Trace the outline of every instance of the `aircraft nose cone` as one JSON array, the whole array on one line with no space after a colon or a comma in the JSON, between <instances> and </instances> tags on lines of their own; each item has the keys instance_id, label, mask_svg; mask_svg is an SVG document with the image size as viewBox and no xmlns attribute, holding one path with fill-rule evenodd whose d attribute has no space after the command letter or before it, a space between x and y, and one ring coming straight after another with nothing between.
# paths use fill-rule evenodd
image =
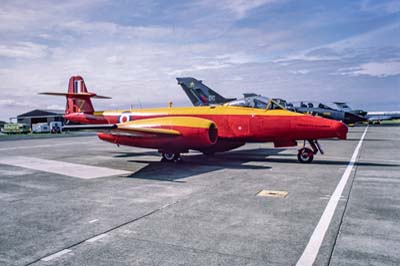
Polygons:
<instances>
[{"instance_id":1,"label":"aircraft nose cone","mask_svg":"<svg viewBox=\"0 0 400 266\"><path fill-rule=\"evenodd\" d=\"M346 139L348 130L348 128L344 123L336 121L332 121L331 127L333 128L335 132L337 137L340 139Z\"/></svg>"}]
</instances>

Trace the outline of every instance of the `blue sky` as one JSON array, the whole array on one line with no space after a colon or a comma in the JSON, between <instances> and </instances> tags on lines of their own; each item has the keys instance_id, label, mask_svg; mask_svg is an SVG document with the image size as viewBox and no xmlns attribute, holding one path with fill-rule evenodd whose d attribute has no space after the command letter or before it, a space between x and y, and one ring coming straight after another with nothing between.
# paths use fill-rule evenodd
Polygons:
<instances>
[{"instance_id":1,"label":"blue sky","mask_svg":"<svg viewBox=\"0 0 400 266\"><path fill-rule=\"evenodd\" d=\"M354 107L370 110L400 110L400 0L376 1L311 1L265 0L129 1L94 0L50 1L6 1L0 7L0 119L4 120L19 113L37 108L64 109L64 98L37 96L40 91L66 91L69 76L79 74L83 76L89 89L99 94L113 96L112 100L99 100L94 103L96 109L111 108L127 108L131 105L144 107L165 106L170 99L177 105L189 105L187 98L176 82L175 76L194 76L227 97L240 97L243 92L255 92L271 97L278 97L290 100L347 101Z\"/></svg>"}]
</instances>

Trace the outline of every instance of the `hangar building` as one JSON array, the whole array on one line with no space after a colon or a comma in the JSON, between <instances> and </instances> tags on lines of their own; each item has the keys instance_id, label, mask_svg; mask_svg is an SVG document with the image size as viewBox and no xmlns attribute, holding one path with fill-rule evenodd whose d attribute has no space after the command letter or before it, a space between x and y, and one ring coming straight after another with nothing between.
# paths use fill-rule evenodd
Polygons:
<instances>
[{"instance_id":1,"label":"hangar building","mask_svg":"<svg viewBox=\"0 0 400 266\"><path fill-rule=\"evenodd\" d=\"M64 110L48 110L36 109L25 113L21 114L17 116L17 122L20 123L25 123L32 127L32 124L41 123L49 123L53 121L60 121L64 124L65 124L65 120L63 116L64 114Z\"/></svg>"}]
</instances>

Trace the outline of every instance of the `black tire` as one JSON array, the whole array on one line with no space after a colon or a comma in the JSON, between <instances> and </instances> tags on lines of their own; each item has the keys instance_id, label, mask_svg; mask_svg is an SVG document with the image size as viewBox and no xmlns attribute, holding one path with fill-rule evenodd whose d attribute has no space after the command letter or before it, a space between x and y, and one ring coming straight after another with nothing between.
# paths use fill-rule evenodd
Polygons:
<instances>
[{"instance_id":1,"label":"black tire","mask_svg":"<svg viewBox=\"0 0 400 266\"><path fill-rule=\"evenodd\" d=\"M298 151L297 159L298 157L299 162L304 163L311 163L313 160L314 153L311 149L307 148L303 148Z\"/></svg>"},{"instance_id":2,"label":"black tire","mask_svg":"<svg viewBox=\"0 0 400 266\"><path fill-rule=\"evenodd\" d=\"M181 161L181 157L179 153L162 153L162 160L160 161L165 162L176 162Z\"/></svg>"}]
</instances>

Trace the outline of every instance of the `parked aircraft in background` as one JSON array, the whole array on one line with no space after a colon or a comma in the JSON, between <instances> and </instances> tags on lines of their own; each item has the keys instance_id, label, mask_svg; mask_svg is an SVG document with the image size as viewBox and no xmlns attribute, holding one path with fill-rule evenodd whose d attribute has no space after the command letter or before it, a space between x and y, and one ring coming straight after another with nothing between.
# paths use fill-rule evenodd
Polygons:
<instances>
[{"instance_id":1,"label":"parked aircraft in background","mask_svg":"<svg viewBox=\"0 0 400 266\"><path fill-rule=\"evenodd\" d=\"M222 96L194 78L190 77L186 78L177 78L178 82L189 97L194 106L206 106L212 104L222 104L230 106L238 106L264 109L268 106L273 109L286 109L305 114L310 114L315 116L319 116L340 121L342 121L347 124L353 124L359 122L365 121L365 118L355 113L336 109L322 103L316 102L307 102L289 103L282 99L270 99L266 97L252 93L244 93L244 97L240 99L227 99ZM206 100L211 98L213 101Z\"/></svg>"},{"instance_id":2,"label":"parked aircraft in background","mask_svg":"<svg viewBox=\"0 0 400 266\"><path fill-rule=\"evenodd\" d=\"M347 103L343 102L336 102L337 106L342 110L346 110L348 112L358 113L362 115L371 124L376 123L374 124L378 124L382 121L400 119L400 111L384 111L368 112L361 110L353 110Z\"/></svg>"},{"instance_id":3,"label":"parked aircraft in background","mask_svg":"<svg viewBox=\"0 0 400 266\"><path fill-rule=\"evenodd\" d=\"M298 152L298 160L305 163L313 160L314 154L319 152L323 153L317 139L332 138L346 139L347 131L347 126L340 122L318 117L309 116L285 110L264 109L235 106L215 106L141 109L137 110L119 110L95 111L90 98L105 98L88 91L82 77L74 76L69 79L68 93L41 93L49 95L61 95L66 97L67 101L65 116L69 121L84 123L85 125L65 126L64 129L99 129L98 138L119 145L124 145L156 149L162 154L163 161L180 161L180 154L193 150L197 150L206 154L231 150L241 146L248 142L273 142L276 147L297 146L297 140L307 140L311 148L303 146Z\"/></svg>"},{"instance_id":4,"label":"parked aircraft in background","mask_svg":"<svg viewBox=\"0 0 400 266\"><path fill-rule=\"evenodd\" d=\"M341 110L336 109L326 104L319 102L310 102L303 101L299 102L291 103L291 104L296 112L307 113L315 116L319 116L340 121L342 121L347 124L354 124L358 122L362 122L366 120L364 117L359 115L352 112Z\"/></svg>"},{"instance_id":5,"label":"parked aircraft in background","mask_svg":"<svg viewBox=\"0 0 400 266\"><path fill-rule=\"evenodd\" d=\"M371 123L375 123L379 124L382 121L391 120L400 119L400 111L379 111L375 112L368 112L366 116L365 116L368 120Z\"/></svg>"},{"instance_id":6,"label":"parked aircraft in background","mask_svg":"<svg viewBox=\"0 0 400 266\"><path fill-rule=\"evenodd\" d=\"M333 103L336 107L336 109L347 112L352 113L363 117L368 113L365 111L360 109L354 110L350 107L349 106L346 102L333 102Z\"/></svg>"},{"instance_id":7,"label":"parked aircraft in background","mask_svg":"<svg viewBox=\"0 0 400 266\"><path fill-rule=\"evenodd\" d=\"M202 83L202 81L191 77L185 78L177 78L178 83L182 88L187 95L194 106L206 106L216 104L223 104L237 99L235 98L225 98Z\"/></svg>"}]
</instances>

